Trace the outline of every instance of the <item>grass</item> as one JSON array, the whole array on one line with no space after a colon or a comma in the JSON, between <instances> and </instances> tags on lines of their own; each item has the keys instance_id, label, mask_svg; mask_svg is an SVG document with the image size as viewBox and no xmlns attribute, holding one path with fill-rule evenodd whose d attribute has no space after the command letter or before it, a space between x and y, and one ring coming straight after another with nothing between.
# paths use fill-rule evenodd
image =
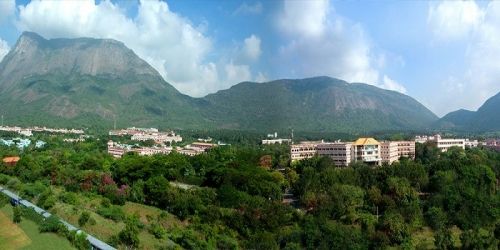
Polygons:
<instances>
[{"instance_id":1,"label":"grass","mask_svg":"<svg viewBox=\"0 0 500 250\"><path fill-rule=\"evenodd\" d=\"M30 220L24 218L19 224L12 223L12 219L13 211L11 205L7 205L0 209L0 225L2 225L0 229L0 249L6 249L4 250L12 249L35 250L53 249L64 250L74 249L68 240L53 233L40 233L37 224Z\"/></svg>"},{"instance_id":2,"label":"grass","mask_svg":"<svg viewBox=\"0 0 500 250\"><path fill-rule=\"evenodd\" d=\"M56 202L56 204L50 211L79 228L78 219L83 211L88 211L95 223L88 223L80 229L94 236L108 243L111 237L116 235L126 226L122 221L117 222L103 217L95 212L100 206L102 198L98 195L77 193L78 201L75 205L67 204L60 201ZM130 202L126 202L125 206L120 206L127 216L138 214L141 222L145 225L144 229L139 233L140 249L155 249L167 245L168 239L156 239L153 235L148 232L148 226L153 222L158 222L167 230L174 228L182 228L186 226L186 222L182 222L173 215L154 207ZM58 195L65 191L56 187L53 191Z\"/></svg>"}]
</instances>

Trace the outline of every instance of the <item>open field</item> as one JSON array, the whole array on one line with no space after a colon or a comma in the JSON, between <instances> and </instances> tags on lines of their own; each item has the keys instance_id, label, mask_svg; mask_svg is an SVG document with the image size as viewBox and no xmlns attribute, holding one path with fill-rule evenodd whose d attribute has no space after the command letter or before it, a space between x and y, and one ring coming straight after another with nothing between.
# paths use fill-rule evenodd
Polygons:
<instances>
[{"instance_id":1,"label":"open field","mask_svg":"<svg viewBox=\"0 0 500 250\"><path fill-rule=\"evenodd\" d=\"M13 213L11 205L7 205L0 209L0 225L3 225L0 229L0 249L10 250L11 249L36 250L54 249L67 250L74 249L68 240L53 233L39 233L38 226L35 222L24 218L18 225L12 223L12 215Z\"/></svg>"}]
</instances>

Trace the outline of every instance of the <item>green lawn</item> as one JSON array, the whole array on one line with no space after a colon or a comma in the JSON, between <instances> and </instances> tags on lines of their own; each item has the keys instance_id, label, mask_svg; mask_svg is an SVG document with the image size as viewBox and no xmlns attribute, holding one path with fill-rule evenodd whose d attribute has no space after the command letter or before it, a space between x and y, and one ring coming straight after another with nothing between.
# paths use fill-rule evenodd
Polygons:
<instances>
[{"instance_id":1,"label":"green lawn","mask_svg":"<svg viewBox=\"0 0 500 250\"><path fill-rule=\"evenodd\" d=\"M38 226L35 222L24 218L19 224L11 224L13 211L11 205L6 205L0 209L0 223L4 229L7 225L7 230L0 230L0 249L19 249L34 250L57 249L59 250L74 249L68 240L53 233L39 233Z\"/></svg>"}]
</instances>

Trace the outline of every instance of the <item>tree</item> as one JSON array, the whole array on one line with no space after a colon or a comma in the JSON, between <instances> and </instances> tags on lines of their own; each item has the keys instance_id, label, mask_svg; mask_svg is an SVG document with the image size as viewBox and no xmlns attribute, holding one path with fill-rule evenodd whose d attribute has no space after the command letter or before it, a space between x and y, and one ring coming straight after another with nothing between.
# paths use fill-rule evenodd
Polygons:
<instances>
[{"instance_id":1,"label":"tree","mask_svg":"<svg viewBox=\"0 0 500 250\"><path fill-rule=\"evenodd\" d=\"M446 229L442 228L435 233L435 242L436 248L440 249L441 250L445 250L454 249L454 248L451 231L450 229Z\"/></svg>"},{"instance_id":2,"label":"tree","mask_svg":"<svg viewBox=\"0 0 500 250\"><path fill-rule=\"evenodd\" d=\"M85 224L89 221L90 217L90 213L86 211L83 211L78 220L78 224L82 227L86 225Z\"/></svg>"},{"instance_id":3,"label":"tree","mask_svg":"<svg viewBox=\"0 0 500 250\"><path fill-rule=\"evenodd\" d=\"M16 223L16 224L21 222L22 218L22 210L20 206L18 205L13 207L13 222Z\"/></svg>"},{"instance_id":4,"label":"tree","mask_svg":"<svg viewBox=\"0 0 500 250\"><path fill-rule=\"evenodd\" d=\"M139 216L132 216L128 217L125 224L125 228L119 233L118 237L121 243L132 249L138 248L140 243L139 236L138 238L139 232L139 228L138 224L140 223L138 217Z\"/></svg>"}]
</instances>

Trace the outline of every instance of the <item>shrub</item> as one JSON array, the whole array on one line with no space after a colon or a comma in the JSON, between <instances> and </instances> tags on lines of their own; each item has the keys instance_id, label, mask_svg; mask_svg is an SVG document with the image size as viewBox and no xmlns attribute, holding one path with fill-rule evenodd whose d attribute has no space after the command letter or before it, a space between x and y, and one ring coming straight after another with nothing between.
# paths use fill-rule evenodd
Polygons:
<instances>
[{"instance_id":1,"label":"shrub","mask_svg":"<svg viewBox=\"0 0 500 250\"><path fill-rule=\"evenodd\" d=\"M124 219L125 217L125 215L121 208L119 206L111 205L108 207L103 207L105 206L100 207L97 211L98 214L104 217L115 221L119 221Z\"/></svg>"},{"instance_id":2,"label":"shrub","mask_svg":"<svg viewBox=\"0 0 500 250\"><path fill-rule=\"evenodd\" d=\"M19 206L15 206L13 209L13 222L16 223L16 224L21 222L22 218L22 211L20 207Z\"/></svg>"},{"instance_id":3,"label":"shrub","mask_svg":"<svg viewBox=\"0 0 500 250\"><path fill-rule=\"evenodd\" d=\"M65 203L73 205L77 205L79 201L78 198L78 197L75 193L71 192L65 192L65 193L59 196L59 200L60 200Z\"/></svg>"},{"instance_id":4,"label":"shrub","mask_svg":"<svg viewBox=\"0 0 500 250\"><path fill-rule=\"evenodd\" d=\"M55 233L61 230L61 227L64 227L57 217L55 216L51 216L47 218L41 223L39 228L40 232L53 232Z\"/></svg>"},{"instance_id":5,"label":"shrub","mask_svg":"<svg viewBox=\"0 0 500 250\"><path fill-rule=\"evenodd\" d=\"M78 220L78 224L82 227L88 222L89 222L90 217L90 213L86 211L83 211Z\"/></svg>"},{"instance_id":6,"label":"shrub","mask_svg":"<svg viewBox=\"0 0 500 250\"><path fill-rule=\"evenodd\" d=\"M156 237L154 238L160 239L164 238L166 234L166 230L159 224L157 223L152 223L150 226L148 231L154 236Z\"/></svg>"}]
</instances>

